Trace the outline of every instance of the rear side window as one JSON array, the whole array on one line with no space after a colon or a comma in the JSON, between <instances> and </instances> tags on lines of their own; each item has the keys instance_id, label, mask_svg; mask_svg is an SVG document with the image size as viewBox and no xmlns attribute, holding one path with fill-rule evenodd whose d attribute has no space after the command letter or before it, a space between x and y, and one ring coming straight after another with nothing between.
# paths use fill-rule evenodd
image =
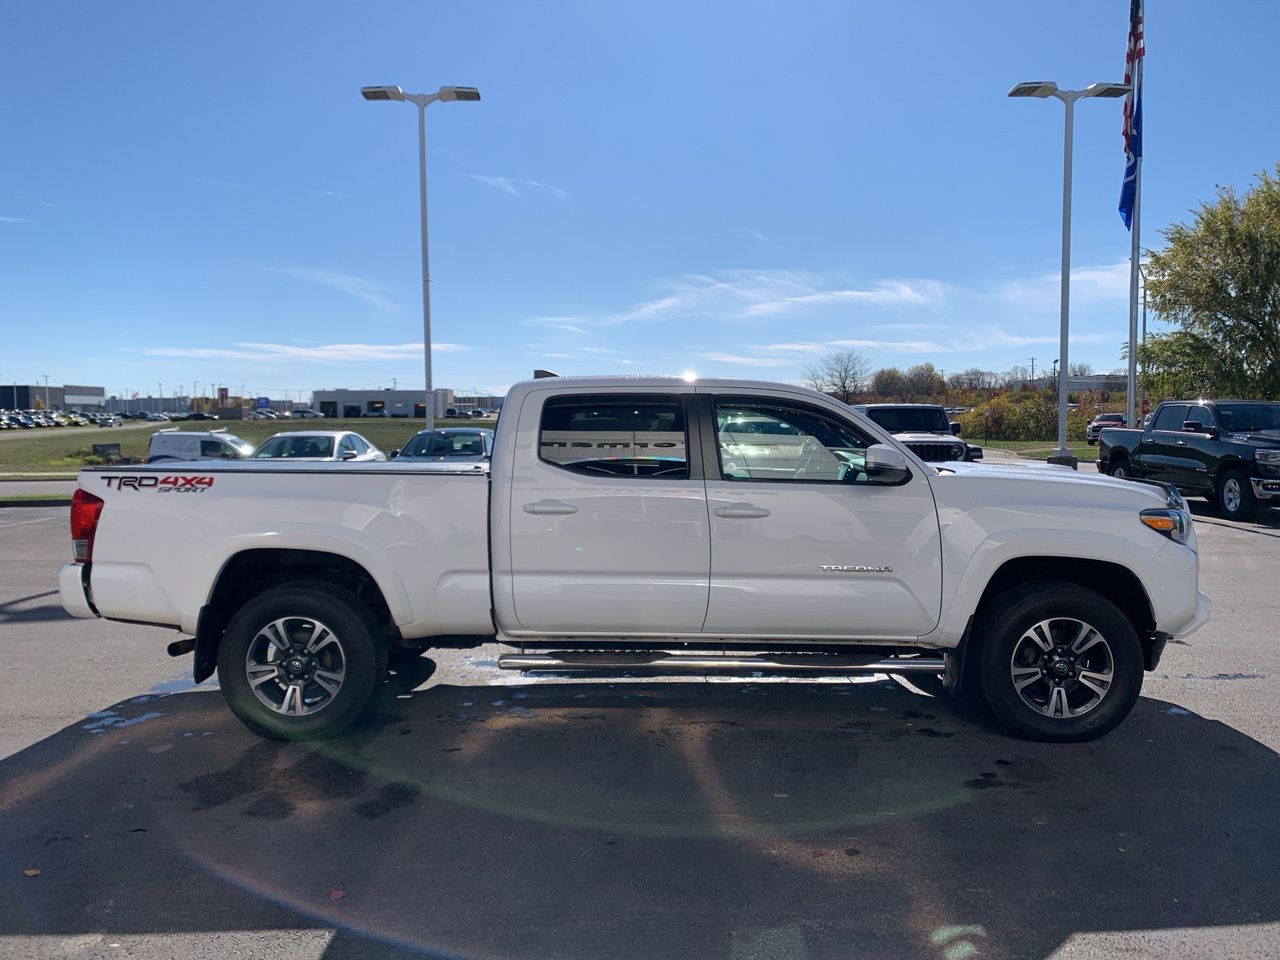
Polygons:
<instances>
[{"instance_id":1,"label":"rear side window","mask_svg":"<svg viewBox=\"0 0 1280 960\"><path fill-rule=\"evenodd\" d=\"M1152 426L1153 430L1172 431L1182 431L1187 405L1171 404L1160 407Z\"/></svg>"},{"instance_id":2,"label":"rear side window","mask_svg":"<svg viewBox=\"0 0 1280 960\"><path fill-rule=\"evenodd\" d=\"M689 478L687 434L683 405L680 397L659 395L603 396L552 397L544 404L539 433L539 457L542 461L573 472L596 476L630 477Z\"/></svg>"}]
</instances>

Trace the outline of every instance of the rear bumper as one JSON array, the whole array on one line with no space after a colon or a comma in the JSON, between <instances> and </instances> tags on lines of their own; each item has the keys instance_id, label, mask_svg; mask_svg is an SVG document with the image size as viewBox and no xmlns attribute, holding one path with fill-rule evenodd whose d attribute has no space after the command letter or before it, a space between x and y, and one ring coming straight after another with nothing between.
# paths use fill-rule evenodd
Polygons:
<instances>
[{"instance_id":1,"label":"rear bumper","mask_svg":"<svg viewBox=\"0 0 1280 960\"><path fill-rule=\"evenodd\" d=\"M1251 478L1250 480L1255 498L1261 501L1280 498L1280 480L1269 478Z\"/></svg>"},{"instance_id":2,"label":"rear bumper","mask_svg":"<svg viewBox=\"0 0 1280 960\"><path fill-rule=\"evenodd\" d=\"M77 618L95 618L99 616L90 603L84 579L87 568L84 564L68 563L60 568L58 579L60 600L65 611L70 615Z\"/></svg>"}]
</instances>

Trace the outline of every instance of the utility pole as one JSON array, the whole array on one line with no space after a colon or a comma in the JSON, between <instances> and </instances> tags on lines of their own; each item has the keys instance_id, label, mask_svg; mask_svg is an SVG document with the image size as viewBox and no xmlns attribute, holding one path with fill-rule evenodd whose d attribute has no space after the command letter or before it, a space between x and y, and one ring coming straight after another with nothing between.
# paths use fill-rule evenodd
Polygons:
<instances>
[{"instance_id":1,"label":"utility pole","mask_svg":"<svg viewBox=\"0 0 1280 960\"><path fill-rule=\"evenodd\" d=\"M48 388L49 375L42 375L45 382L45 409L47 412L50 408L49 401L49 386Z\"/></svg>"},{"instance_id":2,"label":"utility pole","mask_svg":"<svg viewBox=\"0 0 1280 960\"><path fill-rule=\"evenodd\" d=\"M1035 374L1035 367L1036 359L1034 356L1030 358L1031 382L1034 388Z\"/></svg>"}]
</instances>

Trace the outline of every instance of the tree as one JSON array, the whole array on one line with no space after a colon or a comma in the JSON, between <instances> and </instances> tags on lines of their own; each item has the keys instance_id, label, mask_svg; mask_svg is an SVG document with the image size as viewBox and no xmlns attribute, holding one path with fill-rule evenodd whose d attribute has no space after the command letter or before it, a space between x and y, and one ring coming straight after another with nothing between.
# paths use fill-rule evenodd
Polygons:
<instances>
[{"instance_id":1,"label":"tree","mask_svg":"<svg viewBox=\"0 0 1280 960\"><path fill-rule=\"evenodd\" d=\"M1196 395L1280 399L1280 163L1273 173L1260 172L1256 184L1241 197L1230 187L1218 187L1216 199L1202 203L1192 224L1176 224L1162 232L1169 246L1151 255L1146 274L1148 301L1160 318L1178 328L1149 338L1139 354L1148 388L1157 396Z\"/></svg>"},{"instance_id":2,"label":"tree","mask_svg":"<svg viewBox=\"0 0 1280 960\"><path fill-rule=\"evenodd\" d=\"M905 381L902 371L895 367L878 369L873 377L871 383L871 392L880 398L897 400L905 394Z\"/></svg>"},{"instance_id":3,"label":"tree","mask_svg":"<svg viewBox=\"0 0 1280 960\"><path fill-rule=\"evenodd\" d=\"M1094 375L1094 368L1087 362L1069 362L1068 373L1069 377L1088 377Z\"/></svg>"},{"instance_id":4,"label":"tree","mask_svg":"<svg viewBox=\"0 0 1280 960\"><path fill-rule=\"evenodd\" d=\"M868 377L870 366L864 357L854 349L838 352L832 351L807 367L804 372L804 383L813 389L829 394L845 403L852 403Z\"/></svg>"},{"instance_id":5,"label":"tree","mask_svg":"<svg viewBox=\"0 0 1280 960\"><path fill-rule=\"evenodd\" d=\"M904 375L904 392L908 400L917 401L922 399L926 400L943 391L944 380L931 363L926 362L909 368Z\"/></svg>"}]
</instances>

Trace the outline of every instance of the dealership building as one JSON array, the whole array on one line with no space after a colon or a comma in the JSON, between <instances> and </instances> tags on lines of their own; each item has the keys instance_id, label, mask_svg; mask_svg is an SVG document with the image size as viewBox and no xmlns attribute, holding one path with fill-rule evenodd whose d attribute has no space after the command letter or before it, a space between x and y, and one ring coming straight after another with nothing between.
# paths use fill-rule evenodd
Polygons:
<instances>
[{"instance_id":1,"label":"dealership building","mask_svg":"<svg viewBox=\"0 0 1280 960\"><path fill-rule=\"evenodd\" d=\"M23 410L42 408L54 410L81 409L102 409L107 403L105 387L76 385L2 384L0 388L0 409Z\"/></svg>"},{"instance_id":2,"label":"dealership building","mask_svg":"<svg viewBox=\"0 0 1280 960\"><path fill-rule=\"evenodd\" d=\"M329 418L356 418L385 413L390 417L422 419L426 416L424 396L422 390L402 390L390 389L356 390L313 390L311 408ZM433 417L442 419L451 408L467 414L474 409L497 412L503 403L503 397L458 395L451 389L435 389L433 393Z\"/></svg>"}]
</instances>

